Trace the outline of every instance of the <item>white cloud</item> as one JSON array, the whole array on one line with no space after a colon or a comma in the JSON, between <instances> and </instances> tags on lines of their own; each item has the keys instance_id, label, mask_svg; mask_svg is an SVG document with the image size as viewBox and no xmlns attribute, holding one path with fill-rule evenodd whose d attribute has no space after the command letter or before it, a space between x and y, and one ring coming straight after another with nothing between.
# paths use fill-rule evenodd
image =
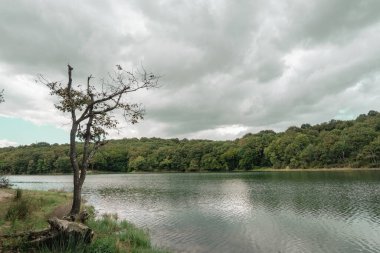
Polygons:
<instances>
[{"instance_id":1,"label":"white cloud","mask_svg":"<svg viewBox=\"0 0 380 253\"><path fill-rule=\"evenodd\" d=\"M129 68L143 66L162 76L160 89L137 94L131 99L145 104L147 112L146 121L136 126L122 125L119 134L112 132L111 137L147 136L228 139L235 138L246 132L271 128L283 130L290 125L299 125L303 123L316 123L336 117L344 118L371 110L379 110L380 103L377 86L380 74L380 2L375 0L341 0L301 1L297 0L275 1L252 0L242 1L174 1L170 0L150 1L145 0L104 2L100 1L16 1L6 0L0 3L0 89L5 88L6 103L0 106L0 115L25 119L37 124L53 124L58 127L67 128L68 119L55 111L53 105L54 99L50 97L47 90L33 82L38 72L52 79L65 82L66 64L74 65L74 82L83 83L87 75L92 74L97 78L104 77L117 63Z\"/></svg>"},{"instance_id":2,"label":"white cloud","mask_svg":"<svg viewBox=\"0 0 380 253\"><path fill-rule=\"evenodd\" d=\"M4 139L0 139L0 148L14 146L12 147L17 146L19 145L19 144L15 142Z\"/></svg>"},{"instance_id":3,"label":"white cloud","mask_svg":"<svg viewBox=\"0 0 380 253\"><path fill-rule=\"evenodd\" d=\"M0 71L0 82L1 86L5 91L5 103L1 104L0 111L0 116L6 117L21 118L29 121L37 125L52 124L56 125L58 127L62 127L69 121L55 109L53 98L49 94L48 89L41 85L35 83L36 76L32 76L28 74L18 73L12 73L5 64L0 64L3 68Z\"/></svg>"}]
</instances>

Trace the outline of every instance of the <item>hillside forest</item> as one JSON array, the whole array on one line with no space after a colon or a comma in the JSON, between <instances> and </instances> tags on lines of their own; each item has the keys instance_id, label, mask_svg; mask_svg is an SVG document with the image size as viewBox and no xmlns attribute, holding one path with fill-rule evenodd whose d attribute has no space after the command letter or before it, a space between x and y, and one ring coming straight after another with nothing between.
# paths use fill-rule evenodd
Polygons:
<instances>
[{"instance_id":1,"label":"hillside forest","mask_svg":"<svg viewBox=\"0 0 380 253\"><path fill-rule=\"evenodd\" d=\"M376 111L370 111L369 113L360 115L354 120L343 121L335 120L315 125L303 124L299 127L291 126L286 131L277 133L271 130L267 130L253 134L249 133L238 139L224 141L150 138L110 140L94 157L89 168L93 170L103 172L191 172L214 171L245 171L264 167L283 168L336 168L340 167L359 168L365 168L380 167L380 113ZM0 174L34 174L71 173L70 161L68 155L69 145L50 144L45 142L41 142L25 146L0 148Z\"/></svg>"}]
</instances>

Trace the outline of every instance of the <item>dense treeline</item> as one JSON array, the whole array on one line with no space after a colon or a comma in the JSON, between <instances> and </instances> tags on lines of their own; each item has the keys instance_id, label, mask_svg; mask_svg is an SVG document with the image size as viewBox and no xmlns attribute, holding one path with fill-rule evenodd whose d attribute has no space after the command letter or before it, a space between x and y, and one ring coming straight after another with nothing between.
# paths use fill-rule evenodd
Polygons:
<instances>
[{"instance_id":1,"label":"dense treeline","mask_svg":"<svg viewBox=\"0 0 380 253\"><path fill-rule=\"evenodd\" d=\"M354 120L348 121L334 120L316 125L304 124L300 127L290 127L284 132L278 133L268 130L253 134L247 134L242 138L231 141L187 140L151 138L112 140L97 153L92 161L91 168L99 171L120 172L143 171L223 171L246 170L263 167L287 168L338 167L380 167L380 113L371 110L367 115L361 115ZM68 145L49 144L43 142L27 146L0 148L0 173L18 174L67 173L71 172L68 154Z\"/></svg>"}]
</instances>

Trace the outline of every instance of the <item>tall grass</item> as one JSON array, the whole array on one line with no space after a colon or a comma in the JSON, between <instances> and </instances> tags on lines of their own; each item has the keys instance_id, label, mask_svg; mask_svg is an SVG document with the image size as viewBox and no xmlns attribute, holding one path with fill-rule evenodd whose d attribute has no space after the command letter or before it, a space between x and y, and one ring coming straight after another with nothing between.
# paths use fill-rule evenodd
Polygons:
<instances>
[{"instance_id":1,"label":"tall grass","mask_svg":"<svg viewBox=\"0 0 380 253\"><path fill-rule=\"evenodd\" d=\"M31 213L34 208L32 201L25 199L19 199L12 203L6 214L6 219L13 222L17 220L25 220Z\"/></svg>"},{"instance_id":2,"label":"tall grass","mask_svg":"<svg viewBox=\"0 0 380 253\"><path fill-rule=\"evenodd\" d=\"M107 253L132 252L138 252L155 253L164 252L164 251L156 249L151 245L150 239L147 233L141 229L137 228L132 224L124 220L119 222L116 215L104 215L99 219L91 219L88 224L95 232L95 236L94 241L90 246L88 252L103 252Z\"/></svg>"}]
</instances>

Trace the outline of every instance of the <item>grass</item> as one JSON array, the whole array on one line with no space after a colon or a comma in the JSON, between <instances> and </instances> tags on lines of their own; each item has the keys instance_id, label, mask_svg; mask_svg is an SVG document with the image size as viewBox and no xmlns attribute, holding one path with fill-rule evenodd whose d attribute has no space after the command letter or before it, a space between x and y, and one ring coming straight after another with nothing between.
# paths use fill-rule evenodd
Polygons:
<instances>
[{"instance_id":1,"label":"grass","mask_svg":"<svg viewBox=\"0 0 380 253\"><path fill-rule=\"evenodd\" d=\"M49 214L58 206L66 203L70 201L71 197L68 193L60 192L32 191L7 189L6 191L14 196L13 198L7 198L2 201L0 205L0 234L8 234L25 232L26 231L44 229L47 225L46 221L49 217Z\"/></svg>"},{"instance_id":2,"label":"grass","mask_svg":"<svg viewBox=\"0 0 380 253\"><path fill-rule=\"evenodd\" d=\"M152 247L148 234L144 231L136 227L132 224L124 220L118 221L116 215L104 215L99 219L92 219L88 222L88 226L93 229L95 236L94 240L86 252L103 252L107 253L120 252L131 252L136 253L140 252L149 253L154 253L165 252Z\"/></svg>"},{"instance_id":3,"label":"grass","mask_svg":"<svg viewBox=\"0 0 380 253\"><path fill-rule=\"evenodd\" d=\"M95 235L91 244L87 245L70 240L67 242L61 243L57 242L50 248L45 247L35 250L35 252L90 253L122 253L126 252L137 253L159 253L166 252L155 248L151 244L149 236L145 231L124 220L119 221L117 215L104 215L99 218L95 218L93 207L86 206L87 211L92 214L86 224L93 230ZM12 194L11 197L0 199L0 235L12 234L44 229L48 227L46 220L62 206L66 206L71 200L71 195L67 193L63 192L15 190L11 189L1 189L0 191L9 195ZM22 237L18 239L7 239L0 242L0 253L4 249L17 247L20 252L31 252L31 248L24 248Z\"/></svg>"}]
</instances>

